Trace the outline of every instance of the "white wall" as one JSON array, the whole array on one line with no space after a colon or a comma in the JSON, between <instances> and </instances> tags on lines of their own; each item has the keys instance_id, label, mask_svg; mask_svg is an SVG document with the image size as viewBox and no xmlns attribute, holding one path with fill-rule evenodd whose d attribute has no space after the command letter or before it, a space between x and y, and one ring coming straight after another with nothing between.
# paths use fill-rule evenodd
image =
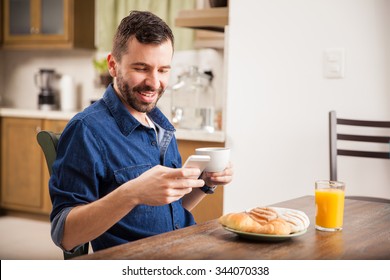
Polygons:
<instances>
[{"instance_id":1,"label":"white wall","mask_svg":"<svg viewBox=\"0 0 390 280\"><path fill-rule=\"evenodd\" d=\"M305 195L312 195L315 179L329 179L328 140L328 111L335 109L339 116L377 120L390 118L390 0L244 0L230 0L230 10L227 60L228 64L227 101L227 143L232 149L232 158L235 168L234 182L225 188L224 212L239 211L250 207L265 205ZM390 197L390 161L363 159L365 167L349 159L341 159L339 178L347 183L347 194L360 194ZM324 79L322 71L323 50L337 47L346 49L346 70L344 79Z\"/></svg>"}]
</instances>

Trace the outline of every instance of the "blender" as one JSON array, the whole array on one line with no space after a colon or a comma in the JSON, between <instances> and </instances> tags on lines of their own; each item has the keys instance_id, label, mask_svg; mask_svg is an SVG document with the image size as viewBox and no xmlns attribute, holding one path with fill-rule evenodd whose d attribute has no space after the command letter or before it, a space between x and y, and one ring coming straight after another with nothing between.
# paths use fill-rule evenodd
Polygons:
<instances>
[{"instance_id":1,"label":"blender","mask_svg":"<svg viewBox=\"0 0 390 280\"><path fill-rule=\"evenodd\" d=\"M57 110L54 84L56 76L54 69L40 69L38 73L34 75L35 84L40 90L38 98L38 108L41 110Z\"/></svg>"}]
</instances>

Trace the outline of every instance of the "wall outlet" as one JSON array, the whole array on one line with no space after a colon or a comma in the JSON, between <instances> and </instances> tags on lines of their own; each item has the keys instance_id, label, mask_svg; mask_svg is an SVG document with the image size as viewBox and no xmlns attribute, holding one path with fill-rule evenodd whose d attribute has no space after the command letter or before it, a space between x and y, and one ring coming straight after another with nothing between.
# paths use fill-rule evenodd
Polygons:
<instances>
[{"instance_id":1,"label":"wall outlet","mask_svg":"<svg viewBox=\"0 0 390 280\"><path fill-rule=\"evenodd\" d=\"M345 72L345 49L343 48L331 48L333 49L328 49L324 51L323 59L323 63L324 77L330 79L335 79L344 78Z\"/></svg>"}]
</instances>

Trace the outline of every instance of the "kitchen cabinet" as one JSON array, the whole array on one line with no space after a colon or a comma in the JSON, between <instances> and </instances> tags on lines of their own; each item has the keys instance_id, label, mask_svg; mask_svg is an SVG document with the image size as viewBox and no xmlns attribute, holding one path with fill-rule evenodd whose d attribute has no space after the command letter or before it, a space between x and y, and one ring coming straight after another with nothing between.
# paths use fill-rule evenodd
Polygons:
<instances>
[{"instance_id":1,"label":"kitchen cabinet","mask_svg":"<svg viewBox=\"0 0 390 280\"><path fill-rule=\"evenodd\" d=\"M95 11L94 6L95 0L3 0L3 47L7 49L60 49L83 48L94 49L94 15Z\"/></svg>"},{"instance_id":2,"label":"kitchen cabinet","mask_svg":"<svg viewBox=\"0 0 390 280\"><path fill-rule=\"evenodd\" d=\"M223 187L218 187L214 194L206 196L192 211L196 222L199 223L207 221L218 218L223 214ZM181 153L183 164L190 155L195 154L195 149L203 147L224 147L224 143L219 142L197 141L178 140L178 144L180 155Z\"/></svg>"},{"instance_id":3,"label":"kitchen cabinet","mask_svg":"<svg viewBox=\"0 0 390 280\"><path fill-rule=\"evenodd\" d=\"M63 120L31 119L25 118L3 117L1 121L1 208L12 210L17 210L25 212L43 214L49 214L51 210L51 203L48 192L48 185L49 175L44 156L36 140L36 134L42 129L56 131L62 131L67 122Z\"/></svg>"},{"instance_id":4,"label":"kitchen cabinet","mask_svg":"<svg viewBox=\"0 0 390 280\"><path fill-rule=\"evenodd\" d=\"M0 0L0 21L1 25L0 26L4 25L3 24L3 0ZM0 47L1 47L3 40L3 30L4 29L0 28Z\"/></svg>"}]
</instances>

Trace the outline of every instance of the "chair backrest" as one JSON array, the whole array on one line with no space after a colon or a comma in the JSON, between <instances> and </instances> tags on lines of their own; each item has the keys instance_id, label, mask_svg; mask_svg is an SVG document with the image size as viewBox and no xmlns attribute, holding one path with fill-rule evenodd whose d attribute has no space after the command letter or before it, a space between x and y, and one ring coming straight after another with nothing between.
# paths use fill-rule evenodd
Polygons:
<instances>
[{"instance_id":1,"label":"chair backrest","mask_svg":"<svg viewBox=\"0 0 390 280\"><path fill-rule=\"evenodd\" d=\"M374 121L350 119L338 118L335 111L329 111L329 136L330 176L330 180L337 181L338 178L337 173L337 156L346 156L372 158L390 160L390 136L379 136L363 135L356 133L338 133L337 127L341 125L346 126L350 126L366 128L368 127L377 128L390 128L390 121ZM386 145L388 148L387 152L370 151L359 149L340 149L337 144L339 140L358 142L379 143ZM385 200L385 202L390 202L390 200Z\"/></svg>"},{"instance_id":2,"label":"chair backrest","mask_svg":"<svg viewBox=\"0 0 390 280\"><path fill-rule=\"evenodd\" d=\"M61 134L48 131L40 131L37 135L37 140L42 149L44 153L49 172L50 176L52 173L52 165L54 162L56 158L57 152L57 146L59 138Z\"/></svg>"},{"instance_id":3,"label":"chair backrest","mask_svg":"<svg viewBox=\"0 0 390 280\"><path fill-rule=\"evenodd\" d=\"M42 130L37 135L37 140L43 151L46 161L50 176L52 173L52 166L56 158L57 154L57 146L61 133L56 133L49 131ZM89 243L85 243L80 247L72 253L63 252L64 256L64 259L70 259L79 256L83 255L88 254L89 248Z\"/></svg>"}]
</instances>

